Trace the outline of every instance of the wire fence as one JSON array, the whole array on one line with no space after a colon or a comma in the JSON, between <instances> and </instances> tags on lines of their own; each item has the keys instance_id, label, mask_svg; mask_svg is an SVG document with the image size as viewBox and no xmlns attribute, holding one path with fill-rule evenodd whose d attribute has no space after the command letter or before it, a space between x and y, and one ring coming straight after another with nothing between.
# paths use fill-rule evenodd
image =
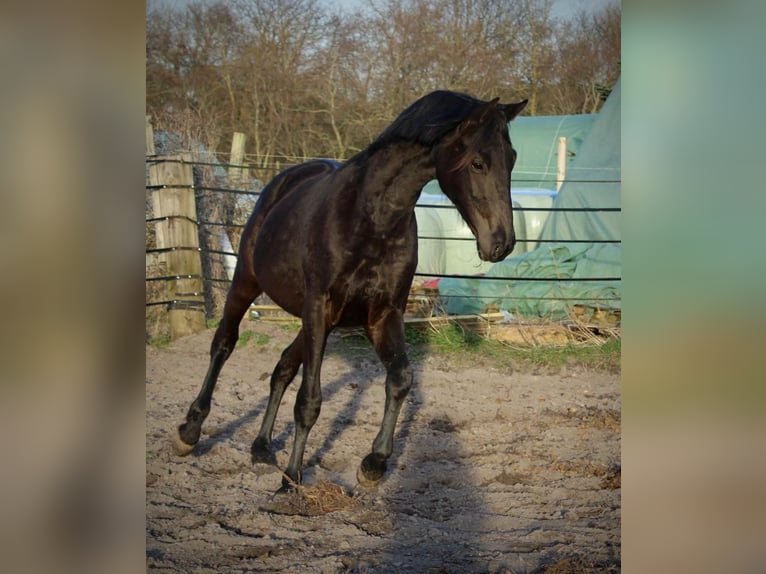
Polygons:
<instances>
[{"instance_id":1,"label":"wire fence","mask_svg":"<svg viewBox=\"0 0 766 574\"><path fill-rule=\"evenodd\" d=\"M258 168L219 162L212 154L202 160L197 153L192 161L164 156L147 156L147 166L161 162L191 163L193 181L187 183L151 184L147 175L146 196L146 308L173 308L204 307L206 318L220 317L239 241L246 222L264 186L280 170L290 166L287 162ZM484 282L504 281L513 285L538 282L584 283L591 284L621 282L621 276L576 277L495 276L467 274L416 272L416 283L448 279L469 279ZM151 197L154 192L168 188L193 190L196 207L196 218L189 215L156 215ZM167 223L176 220L194 224L198 234L199 244L157 246L155 226L161 222ZM162 255L182 251L197 252L202 262L200 273L170 274L162 263ZM530 294L519 297L524 300L590 301L592 305L608 307L618 304L620 295L571 297L554 289L548 295ZM518 243L553 244L621 244L619 240L580 238L542 239L521 236ZM571 208L535 207L515 207L513 211L530 212L570 212L574 213L621 212L621 208L596 206ZM162 285L183 279L202 281L202 289L197 291L175 291L171 296ZM418 239L451 242L476 241L473 237L442 236L419 232ZM497 297L467 292L460 297L488 303ZM418 207L441 210L457 210L452 204L419 204ZM620 183L620 179L595 179L586 181L593 186ZM231 168L243 170L247 176L234 180L228 175ZM257 165L264 165L262 158ZM522 183L514 177L514 183Z\"/></svg>"}]
</instances>

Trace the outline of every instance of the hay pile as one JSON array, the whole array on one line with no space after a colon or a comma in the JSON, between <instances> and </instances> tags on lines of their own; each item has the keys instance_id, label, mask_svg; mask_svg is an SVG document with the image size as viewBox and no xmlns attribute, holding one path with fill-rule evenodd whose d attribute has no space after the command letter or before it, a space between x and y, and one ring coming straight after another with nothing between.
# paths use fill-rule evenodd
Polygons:
<instances>
[{"instance_id":1,"label":"hay pile","mask_svg":"<svg viewBox=\"0 0 766 574\"><path fill-rule=\"evenodd\" d=\"M271 503L262 509L268 512L276 514L311 516L319 516L339 511L352 509L359 502L356 494L347 492L342 486L327 480L321 480L314 484L308 485L296 484L291 481L292 490L281 493L275 496Z\"/></svg>"}]
</instances>

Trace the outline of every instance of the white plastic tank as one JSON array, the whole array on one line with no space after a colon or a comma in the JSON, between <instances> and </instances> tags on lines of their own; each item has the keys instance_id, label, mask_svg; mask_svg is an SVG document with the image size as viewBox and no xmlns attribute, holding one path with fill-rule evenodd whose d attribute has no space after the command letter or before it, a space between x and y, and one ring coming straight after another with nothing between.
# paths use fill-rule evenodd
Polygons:
<instances>
[{"instance_id":1,"label":"white plastic tank","mask_svg":"<svg viewBox=\"0 0 766 574\"><path fill-rule=\"evenodd\" d=\"M557 194L556 190L544 188L512 188L511 193L515 210L517 203L523 209L546 209L539 211L521 211L524 217L524 227L523 234L517 226L517 239L528 239L523 250L514 250L514 254L531 251L537 247L543 226L551 212L547 210L552 207Z\"/></svg>"},{"instance_id":2,"label":"white plastic tank","mask_svg":"<svg viewBox=\"0 0 766 574\"><path fill-rule=\"evenodd\" d=\"M440 209L431 207L416 207L415 211L418 231L418 265L416 270L418 273L443 274L446 267L446 248L444 239L445 235L442 223Z\"/></svg>"},{"instance_id":3,"label":"white plastic tank","mask_svg":"<svg viewBox=\"0 0 766 574\"><path fill-rule=\"evenodd\" d=\"M223 256L224 267L227 277L230 281L233 280L234 271L236 266L237 259L236 255L227 255L229 254ZM221 250L229 253L233 253L234 249L230 241L228 236L223 228L221 228L220 236L221 246Z\"/></svg>"},{"instance_id":4,"label":"white plastic tank","mask_svg":"<svg viewBox=\"0 0 766 574\"><path fill-rule=\"evenodd\" d=\"M435 179L426 185L417 203L415 212L418 225L418 273L457 274L464 274L468 275L485 273L494 263L481 261L478 254L475 237L450 200L441 191ZM521 234L525 233L527 226L524 213L516 208L522 207L514 200L514 226L518 240ZM519 241L513 251L512 256L524 253L527 249L527 244Z\"/></svg>"}]
</instances>

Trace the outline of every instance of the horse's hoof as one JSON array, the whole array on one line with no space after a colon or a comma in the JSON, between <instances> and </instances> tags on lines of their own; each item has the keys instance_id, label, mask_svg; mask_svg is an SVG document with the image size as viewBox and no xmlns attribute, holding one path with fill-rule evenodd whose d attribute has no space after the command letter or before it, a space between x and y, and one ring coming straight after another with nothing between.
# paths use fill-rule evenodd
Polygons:
<instances>
[{"instance_id":1,"label":"horse's hoof","mask_svg":"<svg viewBox=\"0 0 766 574\"><path fill-rule=\"evenodd\" d=\"M264 452L252 450L251 453L251 458L252 464L264 464L272 466L276 466L277 464L276 456L272 452L268 451Z\"/></svg>"},{"instance_id":2,"label":"horse's hoof","mask_svg":"<svg viewBox=\"0 0 766 574\"><path fill-rule=\"evenodd\" d=\"M382 479L382 473L379 477L371 479L366 476L361 466L357 469L357 480L360 485L366 488L373 488L377 487L380 483Z\"/></svg>"},{"instance_id":3,"label":"horse's hoof","mask_svg":"<svg viewBox=\"0 0 766 574\"><path fill-rule=\"evenodd\" d=\"M172 445L174 453L178 456L185 456L191 453L196 445L192 444L189 444L183 441L180 436L176 434L173 439Z\"/></svg>"},{"instance_id":4,"label":"horse's hoof","mask_svg":"<svg viewBox=\"0 0 766 574\"><path fill-rule=\"evenodd\" d=\"M269 446L256 439L251 446L251 456L252 464L266 464L276 466L277 464L277 460L275 455L271 450Z\"/></svg>"},{"instance_id":5,"label":"horse's hoof","mask_svg":"<svg viewBox=\"0 0 766 574\"><path fill-rule=\"evenodd\" d=\"M373 454L366 456L363 460L357 471L357 480L360 485L367 488L373 488L379 485L382 480L386 470L386 465L385 460L380 460Z\"/></svg>"}]
</instances>

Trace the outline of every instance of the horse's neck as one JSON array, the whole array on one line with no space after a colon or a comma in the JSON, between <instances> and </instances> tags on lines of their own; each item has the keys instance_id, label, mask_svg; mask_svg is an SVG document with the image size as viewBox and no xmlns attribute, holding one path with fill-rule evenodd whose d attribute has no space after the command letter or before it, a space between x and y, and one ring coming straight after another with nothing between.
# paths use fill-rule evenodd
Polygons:
<instances>
[{"instance_id":1,"label":"horse's neck","mask_svg":"<svg viewBox=\"0 0 766 574\"><path fill-rule=\"evenodd\" d=\"M435 169L429 148L414 143L398 142L377 150L369 155L358 197L360 207L376 227L391 228L404 217L414 214L414 208L423 187L435 177Z\"/></svg>"}]
</instances>

